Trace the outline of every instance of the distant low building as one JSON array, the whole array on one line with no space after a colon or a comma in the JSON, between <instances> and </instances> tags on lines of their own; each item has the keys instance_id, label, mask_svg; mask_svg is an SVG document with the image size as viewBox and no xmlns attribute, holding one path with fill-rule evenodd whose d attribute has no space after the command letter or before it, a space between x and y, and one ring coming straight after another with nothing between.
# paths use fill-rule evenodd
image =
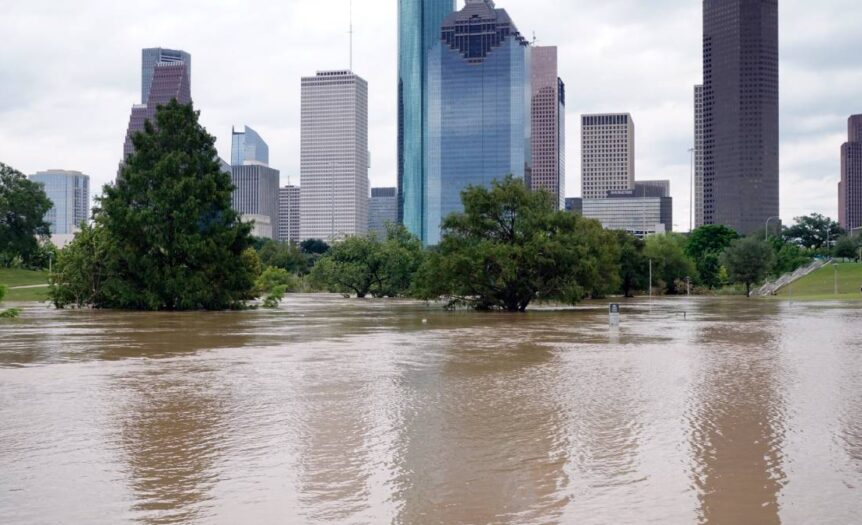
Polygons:
<instances>
[{"instance_id":1,"label":"distant low building","mask_svg":"<svg viewBox=\"0 0 862 525\"><path fill-rule=\"evenodd\" d=\"M249 164L241 166L232 166L232 179L235 189L232 195L233 206L235 210L244 216L266 216L269 227L268 234L258 236L270 239L274 239L273 225L277 224L279 204L279 183L280 175L279 171L260 164Z\"/></svg>"},{"instance_id":2,"label":"distant low building","mask_svg":"<svg viewBox=\"0 0 862 525\"><path fill-rule=\"evenodd\" d=\"M369 233L375 233L379 239L385 238L387 233L387 225L397 223L398 217L398 203L397 188L391 187L384 188L372 188L372 192L369 209Z\"/></svg>"},{"instance_id":3,"label":"distant low building","mask_svg":"<svg viewBox=\"0 0 862 525\"><path fill-rule=\"evenodd\" d=\"M53 206L46 214L45 219L50 225L51 236L62 235L70 235L79 229L82 222L86 222L89 218L90 211L89 198L90 177L78 171L56 170L48 170L29 176L30 180L42 185L46 194Z\"/></svg>"},{"instance_id":4,"label":"distant low building","mask_svg":"<svg viewBox=\"0 0 862 525\"><path fill-rule=\"evenodd\" d=\"M252 236L264 239L273 239L274 234L272 222L270 216L255 214L241 214L241 221L244 223L250 223L253 225L252 232Z\"/></svg>"},{"instance_id":5,"label":"distant low building","mask_svg":"<svg viewBox=\"0 0 862 525\"><path fill-rule=\"evenodd\" d=\"M581 215L583 214L583 198L565 198L565 211L576 214Z\"/></svg>"},{"instance_id":6,"label":"distant low building","mask_svg":"<svg viewBox=\"0 0 862 525\"><path fill-rule=\"evenodd\" d=\"M605 229L627 231L641 238L655 234L664 234L672 231L673 223L673 200L669 197L641 197L636 195L634 190L608 191L607 199L583 199L583 217L598 220Z\"/></svg>"}]
</instances>

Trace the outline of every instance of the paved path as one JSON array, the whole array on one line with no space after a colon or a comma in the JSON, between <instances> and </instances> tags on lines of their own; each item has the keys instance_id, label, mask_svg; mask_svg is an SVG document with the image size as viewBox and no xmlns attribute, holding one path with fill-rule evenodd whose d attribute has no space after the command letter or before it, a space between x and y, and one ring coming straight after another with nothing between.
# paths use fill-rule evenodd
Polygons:
<instances>
[{"instance_id":1,"label":"paved path","mask_svg":"<svg viewBox=\"0 0 862 525\"><path fill-rule=\"evenodd\" d=\"M51 286L48 284L44 284L42 285L32 285L24 286L10 287L7 289L12 290L32 289L41 288L45 288Z\"/></svg>"}]
</instances>

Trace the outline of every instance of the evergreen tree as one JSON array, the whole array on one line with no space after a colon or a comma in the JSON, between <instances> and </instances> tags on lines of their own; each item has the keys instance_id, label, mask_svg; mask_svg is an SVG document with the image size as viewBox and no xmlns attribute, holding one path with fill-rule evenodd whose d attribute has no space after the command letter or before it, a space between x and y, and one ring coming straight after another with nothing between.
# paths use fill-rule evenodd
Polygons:
<instances>
[{"instance_id":1,"label":"evergreen tree","mask_svg":"<svg viewBox=\"0 0 862 525\"><path fill-rule=\"evenodd\" d=\"M53 297L56 304L139 310L214 310L239 308L255 297L254 286L260 264L252 247L251 225L243 224L231 204L232 185L230 176L221 171L214 145L215 139L202 128L191 105L182 105L175 101L158 109L155 125L148 121L143 132L132 137L136 152L127 159L116 185L106 186L94 216L96 232L78 237L70 248L71 253L80 252L99 268L99 282L90 291L73 287L73 282L86 282L86 275L80 275L69 260L61 255Z\"/></svg>"}]
</instances>

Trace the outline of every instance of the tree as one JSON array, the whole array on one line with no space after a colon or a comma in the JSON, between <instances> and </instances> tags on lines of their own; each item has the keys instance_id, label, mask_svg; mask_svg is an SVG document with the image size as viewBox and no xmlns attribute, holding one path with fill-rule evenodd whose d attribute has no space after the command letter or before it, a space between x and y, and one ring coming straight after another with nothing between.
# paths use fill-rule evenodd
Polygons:
<instances>
[{"instance_id":1,"label":"tree","mask_svg":"<svg viewBox=\"0 0 862 525\"><path fill-rule=\"evenodd\" d=\"M280 268L295 274L302 275L308 272L309 266L309 259L308 255L302 253L300 248L292 244L284 242L276 242L271 240L263 243L258 252L263 266Z\"/></svg>"},{"instance_id":2,"label":"tree","mask_svg":"<svg viewBox=\"0 0 862 525\"><path fill-rule=\"evenodd\" d=\"M740 237L736 231L723 225L707 225L696 229L692 232L685 247L685 253L695 263L698 276L700 282L710 288L715 288L721 285L720 271L721 267L719 259L721 254L732 242Z\"/></svg>"},{"instance_id":3,"label":"tree","mask_svg":"<svg viewBox=\"0 0 862 525\"><path fill-rule=\"evenodd\" d=\"M7 310L0 310L0 319L10 319L18 317L20 314L20 310L14 308ZM4 285L0 285L0 302L2 302L5 297L6 293L6 288Z\"/></svg>"},{"instance_id":4,"label":"tree","mask_svg":"<svg viewBox=\"0 0 862 525\"><path fill-rule=\"evenodd\" d=\"M667 293L674 294L679 292L678 283L695 276L696 268L692 260L684 252L685 238L677 234L667 234L665 235L655 235L648 238L646 242L645 253L646 257L653 262L653 276L662 283L663 287Z\"/></svg>"},{"instance_id":5,"label":"tree","mask_svg":"<svg viewBox=\"0 0 862 525\"><path fill-rule=\"evenodd\" d=\"M838 223L818 213L814 213L808 216L795 218L796 224L786 229L783 234L787 240L808 249L815 250L819 250L828 246L829 242L837 240L844 232Z\"/></svg>"},{"instance_id":6,"label":"tree","mask_svg":"<svg viewBox=\"0 0 862 525\"><path fill-rule=\"evenodd\" d=\"M632 297L633 290L643 290L648 288L648 260L644 254L645 243L628 232L614 231L620 251L619 264L620 268L621 290L625 297Z\"/></svg>"},{"instance_id":7,"label":"tree","mask_svg":"<svg viewBox=\"0 0 862 525\"><path fill-rule=\"evenodd\" d=\"M448 298L448 306L465 305L481 310L502 310L522 313L534 300L554 300L573 305L589 295L599 296L619 289L619 254L612 234L603 230L599 223L568 213L557 211L549 194L545 192L531 192L522 181L509 176L502 181L495 181L490 188L471 186L461 194L465 212L452 214L443 221L443 234L441 244L430 253L417 279L417 295L424 299Z\"/></svg>"},{"instance_id":8,"label":"tree","mask_svg":"<svg viewBox=\"0 0 862 525\"><path fill-rule=\"evenodd\" d=\"M214 145L215 139L198 124L199 114L189 105L182 105L175 101L158 108L155 125L148 121L143 132L132 137L136 152L127 159L116 185L105 187L94 217L95 225L92 234L77 237L71 249L83 258L82 264L62 264L52 294L55 304L138 310L215 310L241 308L255 296L254 287L260 265L256 252L252 249L251 226L241 222L231 203L232 187L230 176L221 171ZM89 290L68 284L87 282L89 277L75 272L96 263L100 282ZM87 257L99 257L95 263Z\"/></svg>"},{"instance_id":9,"label":"tree","mask_svg":"<svg viewBox=\"0 0 862 525\"><path fill-rule=\"evenodd\" d=\"M386 241L381 241L373 234L362 236L351 236L335 245L317 263L312 272L312 282L333 292L354 294L361 299L369 295L376 297L395 297L403 295L409 290L414 276L422 261L423 255L421 243L401 225L389 225Z\"/></svg>"},{"instance_id":10,"label":"tree","mask_svg":"<svg viewBox=\"0 0 862 525\"><path fill-rule=\"evenodd\" d=\"M300 246L302 253L313 255L322 255L326 253L330 250L330 246L324 241L320 239L308 239L301 242Z\"/></svg>"},{"instance_id":11,"label":"tree","mask_svg":"<svg viewBox=\"0 0 862 525\"><path fill-rule=\"evenodd\" d=\"M775 256L775 261L770 274L777 277L792 272L801 267L810 264L812 259L811 255L798 245L787 241L783 238L779 237L770 238L770 242Z\"/></svg>"},{"instance_id":12,"label":"tree","mask_svg":"<svg viewBox=\"0 0 862 525\"><path fill-rule=\"evenodd\" d=\"M273 267L269 267L261 273L256 282L256 287L259 293L264 294L273 292L276 288L280 287L284 289L284 293L293 293L299 290L300 284L298 278L282 268Z\"/></svg>"},{"instance_id":13,"label":"tree","mask_svg":"<svg viewBox=\"0 0 862 525\"><path fill-rule=\"evenodd\" d=\"M859 256L860 245L855 239L850 236L846 235L840 238L834 247L832 255L837 258L853 259L857 259Z\"/></svg>"},{"instance_id":14,"label":"tree","mask_svg":"<svg viewBox=\"0 0 862 525\"><path fill-rule=\"evenodd\" d=\"M39 252L39 240L47 238L50 233L49 225L45 220L45 215L53 206L40 184L28 180L23 174L0 162L0 265L10 267L14 261L19 260L25 267L34 268L34 259Z\"/></svg>"},{"instance_id":15,"label":"tree","mask_svg":"<svg viewBox=\"0 0 862 525\"><path fill-rule=\"evenodd\" d=\"M68 306L83 307L107 304L104 287L110 273L108 260L111 256L108 234L104 228L83 224L71 243L60 251L54 265L49 296L51 300L58 309Z\"/></svg>"},{"instance_id":16,"label":"tree","mask_svg":"<svg viewBox=\"0 0 862 525\"><path fill-rule=\"evenodd\" d=\"M744 283L746 287L746 294L750 297L752 285L763 281L769 273L775 261L775 257L772 247L765 241L758 236L735 240L722 256L722 264L727 268L730 280L737 283Z\"/></svg>"}]
</instances>

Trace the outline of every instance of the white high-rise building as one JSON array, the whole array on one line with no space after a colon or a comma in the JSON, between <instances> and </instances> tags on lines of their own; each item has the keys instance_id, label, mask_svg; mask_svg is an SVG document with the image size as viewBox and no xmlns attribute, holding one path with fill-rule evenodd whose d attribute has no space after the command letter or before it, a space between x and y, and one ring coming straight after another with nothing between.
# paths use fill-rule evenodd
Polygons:
<instances>
[{"instance_id":1,"label":"white high-rise building","mask_svg":"<svg viewBox=\"0 0 862 525\"><path fill-rule=\"evenodd\" d=\"M696 85L694 89L694 198L694 229L704 225L704 112L703 85Z\"/></svg>"},{"instance_id":2,"label":"white high-rise building","mask_svg":"<svg viewBox=\"0 0 862 525\"><path fill-rule=\"evenodd\" d=\"M634 124L631 115L627 114L599 114L582 116L582 195L584 199L607 199L609 191L633 190L635 186L635 157Z\"/></svg>"},{"instance_id":3,"label":"white high-rise building","mask_svg":"<svg viewBox=\"0 0 862 525\"><path fill-rule=\"evenodd\" d=\"M44 218L49 223L52 236L59 235L70 235L74 233L80 228L81 224L89 219L90 211L89 176L77 171L57 170L46 170L30 176L30 180L42 185L47 196L53 205Z\"/></svg>"},{"instance_id":4,"label":"white high-rise building","mask_svg":"<svg viewBox=\"0 0 862 525\"><path fill-rule=\"evenodd\" d=\"M332 243L349 235L366 234L368 227L369 189L368 173L370 162L368 147L368 93L367 82L349 70L318 72L315 76L302 78L301 101L301 182L300 223L301 239L322 239Z\"/></svg>"},{"instance_id":5,"label":"white high-rise building","mask_svg":"<svg viewBox=\"0 0 862 525\"><path fill-rule=\"evenodd\" d=\"M300 195L301 191L299 186L288 185L279 190L279 204L277 233L276 240L283 242L300 243L300 213L301 199Z\"/></svg>"}]
</instances>

